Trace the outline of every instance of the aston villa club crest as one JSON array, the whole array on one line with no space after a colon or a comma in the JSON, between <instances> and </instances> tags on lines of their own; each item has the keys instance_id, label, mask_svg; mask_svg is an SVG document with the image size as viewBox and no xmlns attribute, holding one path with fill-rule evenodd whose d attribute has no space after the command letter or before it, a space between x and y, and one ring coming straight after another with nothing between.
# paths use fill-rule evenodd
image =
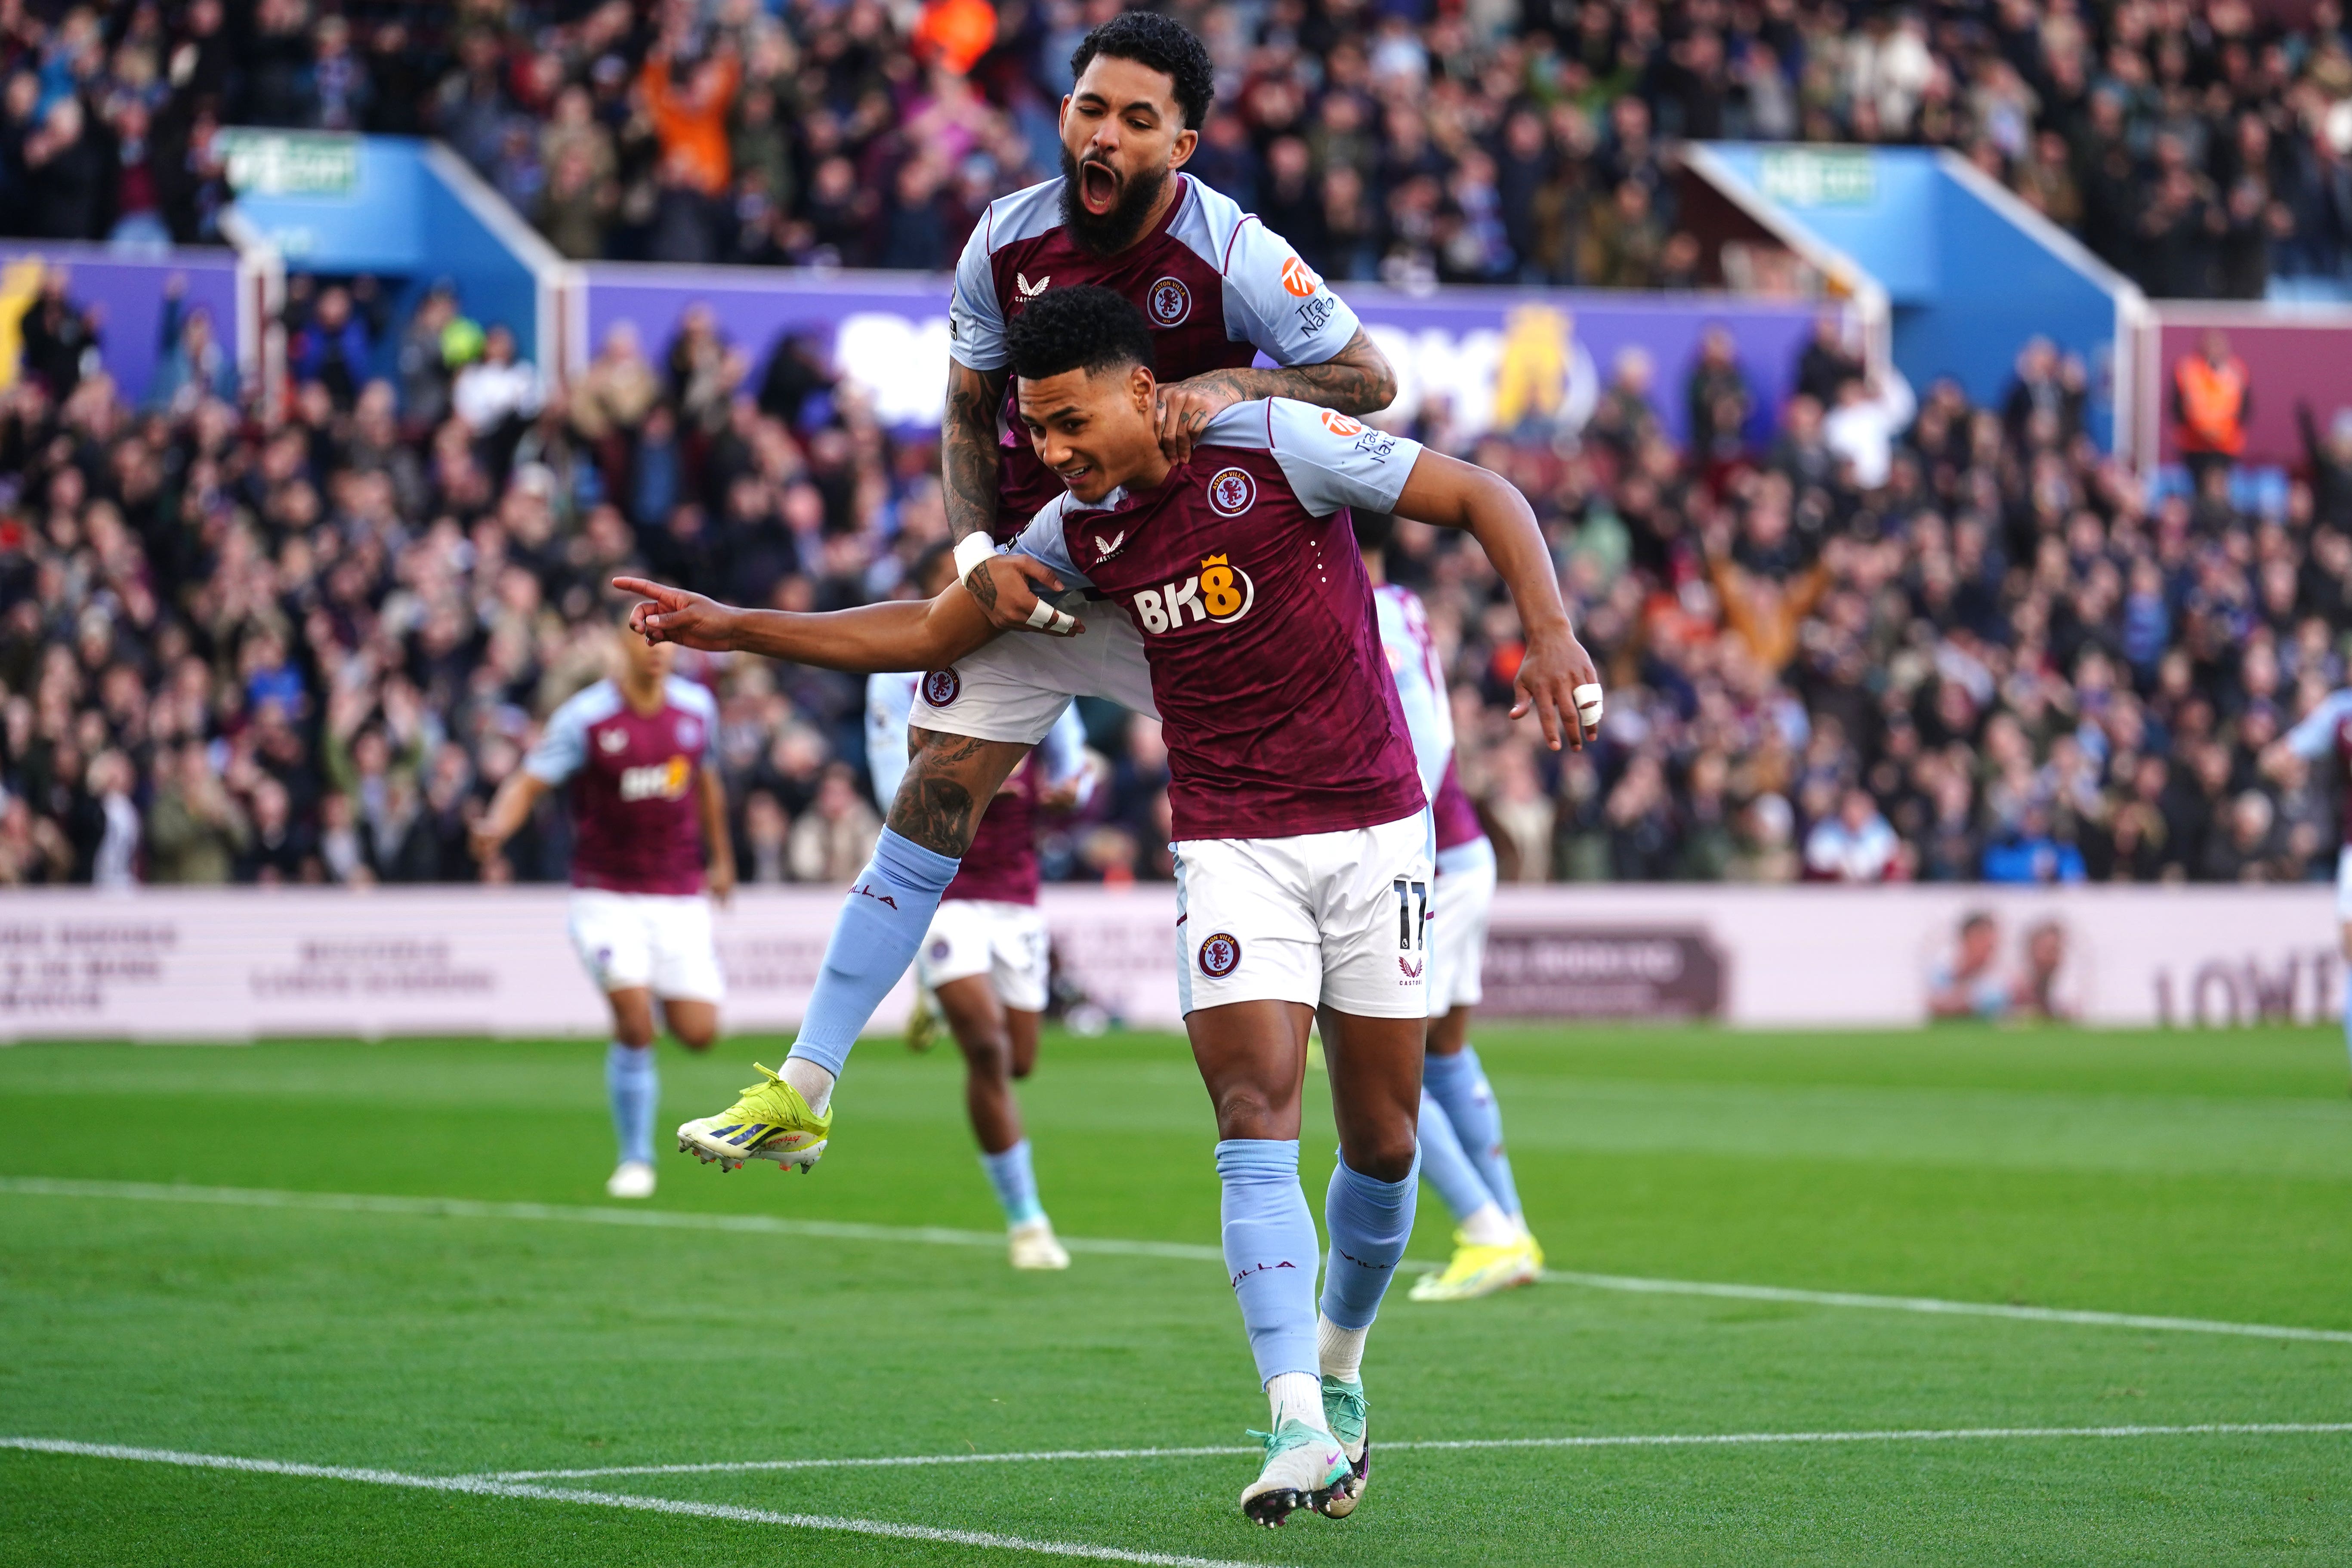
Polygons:
<instances>
[{"instance_id":1,"label":"aston villa club crest","mask_svg":"<svg viewBox=\"0 0 2352 1568\"><path fill-rule=\"evenodd\" d=\"M1171 327L1181 324L1188 318L1192 303L1188 289L1180 279L1163 276L1153 283L1148 298L1150 315L1156 325Z\"/></svg>"},{"instance_id":2,"label":"aston villa club crest","mask_svg":"<svg viewBox=\"0 0 2352 1568\"><path fill-rule=\"evenodd\" d=\"M927 672L922 680L922 690L925 700L934 708L942 708L951 705L960 695L961 682L959 674L952 667Z\"/></svg>"},{"instance_id":3,"label":"aston villa club crest","mask_svg":"<svg viewBox=\"0 0 2352 1568\"><path fill-rule=\"evenodd\" d=\"M1237 516L1250 509L1255 500L1255 480L1245 469L1230 466L1213 475L1208 484L1208 496L1213 508L1227 517Z\"/></svg>"},{"instance_id":4,"label":"aston villa club crest","mask_svg":"<svg viewBox=\"0 0 2352 1568\"><path fill-rule=\"evenodd\" d=\"M625 750L629 742L625 730L615 727L599 731L598 742L602 750L607 753L617 753Z\"/></svg>"},{"instance_id":5,"label":"aston villa club crest","mask_svg":"<svg viewBox=\"0 0 2352 1568\"><path fill-rule=\"evenodd\" d=\"M1242 957L1242 949L1238 939L1229 933L1220 931L1211 935L1202 942L1198 953L1198 963L1202 973L1213 979L1221 979L1230 974L1237 968Z\"/></svg>"}]
</instances>

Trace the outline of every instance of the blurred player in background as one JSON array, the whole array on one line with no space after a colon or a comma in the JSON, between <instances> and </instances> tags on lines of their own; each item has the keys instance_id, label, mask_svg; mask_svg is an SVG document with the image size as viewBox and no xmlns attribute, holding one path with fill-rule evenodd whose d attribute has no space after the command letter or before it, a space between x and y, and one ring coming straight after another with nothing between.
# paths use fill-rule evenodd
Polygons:
<instances>
[{"instance_id":1,"label":"blurred player in background","mask_svg":"<svg viewBox=\"0 0 2352 1568\"><path fill-rule=\"evenodd\" d=\"M1396 520L1387 513L1356 512L1355 533L1373 593L1381 636L1433 816L1435 859L1428 938L1429 1025L1419 1121L1422 1174L1438 1192L1456 1219L1455 1252L1446 1269L1418 1280L1410 1294L1415 1301L1466 1300L1533 1281L1542 1271L1542 1253L1526 1228L1502 1137L1498 1107L1467 1035L1470 1015L1480 998L1484 947L1496 878L1495 855L1458 778L1450 696L1422 603L1410 590L1387 581L1385 563Z\"/></svg>"},{"instance_id":2,"label":"blurred player in background","mask_svg":"<svg viewBox=\"0 0 2352 1568\"><path fill-rule=\"evenodd\" d=\"M2326 758L2328 762L2341 816L2342 847L2339 850L2336 881L2336 910L2339 926L2339 948L2348 964L2352 964L2352 687L2331 692L2284 736L2273 742L2261 762L2267 773L2290 775L2299 764L2304 767ZM2352 1054L2352 984L2346 986L2344 1025L2348 1054Z\"/></svg>"},{"instance_id":3,"label":"blurred player in background","mask_svg":"<svg viewBox=\"0 0 2352 1568\"><path fill-rule=\"evenodd\" d=\"M1062 720L1001 788L986 808L916 956L917 982L935 1001L967 1062L966 1102L984 1170L1006 1216L1011 1262L1015 1268L1060 1270L1069 1265L1037 1193L1029 1142L1012 1086L1034 1068L1050 980L1050 937L1036 906L1040 875L1034 835L1040 807L1078 805L1091 780L1076 710L1066 708ZM887 811L908 765L909 713L924 675L887 672L868 677L866 716L868 765L877 799ZM923 559L915 576L928 596L954 582L952 557L943 546Z\"/></svg>"},{"instance_id":4,"label":"blurred player in background","mask_svg":"<svg viewBox=\"0 0 2352 1568\"><path fill-rule=\"evenodd\" d=\"M651 1144L659 1093L653 1053L657 1000L670 1032L690 1049L706 1050L717 1036L724 985L712 939L711 898L725 902L736 880L722 785L710 764L719 719L709 689L671 674L676 650L631 635L624 624L615 637L615 674L582 690L556 710L524 764L506 780L471 833L475 857L489 866L548 791L568 784L576 837L572 864L571 935L582 960L610 1005L614 1027L605 1072L620 1158L606 1187L614 1198L647 1198L656 1189Z\"/></svg>"},{"instance_id":5,"label":"blurred player in background","mask_svg":"<svg viewBox=\"0 0 2352 1568\"><path fill-rule=\"evenodd\" d=\"M1169 460L1155 432L1151 331L1138 307L1108 289L1080 286L1035 300L1010 331L1023 419L1039 456L1070 488L1024 529L1013 556L982 563L995 595L1083 589L1119 605L1149 652L1150 693L1168 740L1178 885L1179 989L1190 1041L1216 1118L1225 1259L1272 1418L1262 1470L1240 1498L1246 1516L1272 1527L1298 1509L1351 1513L1369 1478L1370 1448L1361 1363L1369 1331L1412 1227L1421 1075L1428 1022L1425 933L1433 857L1429 809L1345 510L1362 506L1472 532L1511 592L1528 637L1514 715L1536 713L1551 745L1580 744L1602 696L1590 658L1570 631L1548 551L1525 498L1497 476L1300 402L1239 404L1208 423L1186 462ZM975 595L961 584L935 598L816 616L734 610L698 595L626 577L615 585L650 595L631 622L647 637L849 669L929 667L925 690L994 635ZM806 1161L829 1139L834 1111L812 1107L789 1076L768 1072L723 1114L681 1125L680 1142L708 1159ZM1298 1142L1308 1030L1321 1005L1340 1154L1324 1207L1331 1242L1318 1300L1316 1228L1298 1178ZM970 803L929 799L967 837ZM803 1034L792 1060L824 1051ZM1007 699L1025 713L1039 699L1017 691Z\"/></svg>"}]
</instances>

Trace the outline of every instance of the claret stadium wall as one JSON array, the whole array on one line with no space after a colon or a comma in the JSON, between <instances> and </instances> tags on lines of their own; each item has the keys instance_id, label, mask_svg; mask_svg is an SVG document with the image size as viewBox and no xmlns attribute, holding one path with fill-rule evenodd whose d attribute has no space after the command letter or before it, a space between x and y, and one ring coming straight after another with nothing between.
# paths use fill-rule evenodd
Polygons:
<instances>
[{"instance_id":1,"label":"claret stadium wall","mask_svg":"<svg viewBox=\"0 0 2352 1568\"><path fill-rule=\"evenodd\" d=\"M1753 889L1692 886L1504 887L1497 895L1481 1015L1571 1023L1606 1019L1715 1019L1738 1027L1899 1026L1927 1023L1938 989L1948 991L1962 923L1990 919L1992 963L1964 984L1976 1016L2185 1026L2333 1019L2343 994L2327 888L2078 888L2041 892L1963 887ZM0 1038L248 1039L265 1036L598 1035L609 1021L567 942L562 889L423 889L16 893L0 911ZM1049 886L1042 899L1066 992L1085 997L1086 1016L1134 1027L1178 1027L1172 888L1158 883L1124 889ZM716 923L733 1031L790 1029L804 1008L840 895L814 888L742 890ZM875 1021L878 1029L902 1023L910 993L903 981Z\"/></svg>"}]
</instances>

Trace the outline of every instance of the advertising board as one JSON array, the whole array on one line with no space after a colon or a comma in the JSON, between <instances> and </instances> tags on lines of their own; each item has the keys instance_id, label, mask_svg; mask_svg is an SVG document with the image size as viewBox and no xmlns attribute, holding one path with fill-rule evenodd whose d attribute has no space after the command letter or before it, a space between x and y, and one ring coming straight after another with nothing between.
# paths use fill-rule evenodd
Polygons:
<instances>
[{"instance_id":1,"label":"advertising board","mask_svg":"<svg viewBox=\"0 0 2352 1568\"><path fill-rule=\"evenodd\" d=\"M2080 889L2039 892L1973 888L1758 889L1685 886L1503 888L1495 910L1482 1016L1564 1022L1711 1019L1744 1027L1908 1027L1943 1013L2008 1020L2186 1026L2334 1019L2343 995L2327 888ZM182 1039L420 1034L591 1035L604 1027L604 1007L569 946L560 889L22 891L0 913L0 1040L59 1037ZM1043 898L1059 972L1108 1023L1178 1028L1173 889L1149 883L1128 889L1049 886ZM745 889L715 922L732 1032L789 1030L805 1009L840 894L822 888ZM898 1026L911 994L903 981L876 1019L877 1029Z\"/></svg>"}]
</instances>

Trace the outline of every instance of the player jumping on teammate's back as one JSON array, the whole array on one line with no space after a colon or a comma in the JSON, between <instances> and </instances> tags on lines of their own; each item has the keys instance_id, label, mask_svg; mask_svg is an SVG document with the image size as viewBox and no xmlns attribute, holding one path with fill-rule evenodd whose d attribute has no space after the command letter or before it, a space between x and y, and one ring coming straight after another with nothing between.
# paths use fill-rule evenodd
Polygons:
<instances>
[{"instance_id":1,"label":"player jumping on teammate's back","mask_svg":"<svg viewBox=\"0 0 2352 1568\"><path fill-rule=\"evenodd\" d=\"M692 1050L706 1050L715 1037L724 986L713 947L709 894L723 903L735 883L723 791L708 763L716 742L718 710L708 689L669 674L676 654L616 627L616 676L588 687L556 710L525 763L506 780L471 833L474 854L488 868L548 791L568 783L576 827L570 927L581 960L609 1001L614 1028L606 1075L620 1156L606 1190L614 1198L647 1198L656 1188L651 1150L658 1090L653 1055L656 1001L672 1033Z\"/></svg>"},{"instance_id":2,"label":"player jumping on teammate's back","mask_svg":"<svg viewBox=\"0 0 2352 1568\"><path fill-rule=\"evenodd\" d=\"M1468 1300L1532 1281L1542 1270L1542 1252L1525 1226L1502 1142L1499 1111L1466 1035L1470 1013L1481 996L1480 970L1496 879L1494 852L1458 780L1449 693L1422 603L1410 590L1386 580L1385 554L1395 520L1383 512L1355 512L1356 539L1374 593L1380 632L1433 813L1435 868L1429 933L1429 1031L1418 1124L1423 1173L1456 1217L1456 1249L1446 1268L1416 1282L1409 1295L1416 1301Z\"/></svg>"},{"instance_id":3,"label":"player jumping on teammate's back","mask_svg":"<svg viewBox=\"0 0 2352 1568\"><path fill-rule=\"evenodd\" d=\"M1060 123L1066 176L998 200L985 213L959 263L950 310L950 383L942 436L944 500L966 587L994 627L1013 630L1037 607L1034 595L980 568L1000 518L1015 530L1060 487L1012 424L1005 440L1010 328L1037 298L1084 282L1118 290L1146 317L1159 371L1152 417L1164 455L1181 462L1209 418L1244 398L1293 395L1354 415L1386 405L1396 378L1345 303L1282 241L1225 197L1181 173L1213 95L1213 70L1203 46L1180 25L1150 12L1126 12L1093 29L1075 52ZM800 1031L805 1048L783 1071L801 1110L777 1088L761 1102L763 1114L796 1117L827 1104L836 1067L910 962L988 801L1077 694L1150 713L1150 683L1139 635L1121 617L1081 641L1032 635L1000 639L959 664L958 702L915 705L910 763L872 858L845 902Z\"/></svg>"},{"instance_id":4,"label":"player jumping on teammate's back","mask_svg":"<svg viewBox=\"0 0 2352 1568\"><path fill-rule=\"evenodd\" d=\"M966 1061L966 1107L981 1152L981 1163L1006 1216L1010 1259L1014 1268L1061 1269L1069 1265L1039 1195L1032 1153L1013 1087L1034 1065L1050 978L1049 936L1037 906L1039 867L1034 836L1041 810L1082 804L1091 780L1081 727L1074 710L1066 710L1061 721L990 802L922 942L916 963L919 994L931 994ZM866 753L877 796L887 810L908 764L909 713L922 676L891 672L867 678ZM954 582L952 556L940 545L918 563L914 581L931 594Z\"/></svg>"},{"instance_id":5,"label":"player jumping on teammate's back","mask_svg":"<svg viewBox=\"0 0 2352 1568\"><path fill-rule=\"evenodd\" d=\"M1171 462L1157 441L1150 331L1136 308L1103 289L1060 289L1033 303L1010 334L1023 420L1039 457L1070 489L1023 532L1017 555L984 564L996 595L1082 588L1118 603L1143 640L1169 750L1179 884L1180 985L1194 1053L1218 1116L1227 1264L1274 1416L1264 1470L1242 1496L1245 1512L1264 1524L1352 1498L1370 1465L1360 1371L1364 1342L1411 1229L1423 1035L1430 842L1426 799L1376 634L1369 586L1343 513L1359 505L1472 531L1511 591L1528 639L1514 714L1536 713L1550 744L1583 742L1579 704L1598 704L1598 679L1568 624L1543 540L1524 498L1497 477L1314 406L1275 399L1235 405L1207 424L1186 462ZM953 668L992 634L987 617L961 584L923 605L886 605L818 616L734 610L674 589L623 579L651 597L633 621L646 636L847 668ZM1319 1001L1334 1026L1326 1046L1341 1152L1325 1210L1332 1241L1318 1310L1314 1226L1296 1174L1307 1027Z\"/></svg>"}]
</instances>

